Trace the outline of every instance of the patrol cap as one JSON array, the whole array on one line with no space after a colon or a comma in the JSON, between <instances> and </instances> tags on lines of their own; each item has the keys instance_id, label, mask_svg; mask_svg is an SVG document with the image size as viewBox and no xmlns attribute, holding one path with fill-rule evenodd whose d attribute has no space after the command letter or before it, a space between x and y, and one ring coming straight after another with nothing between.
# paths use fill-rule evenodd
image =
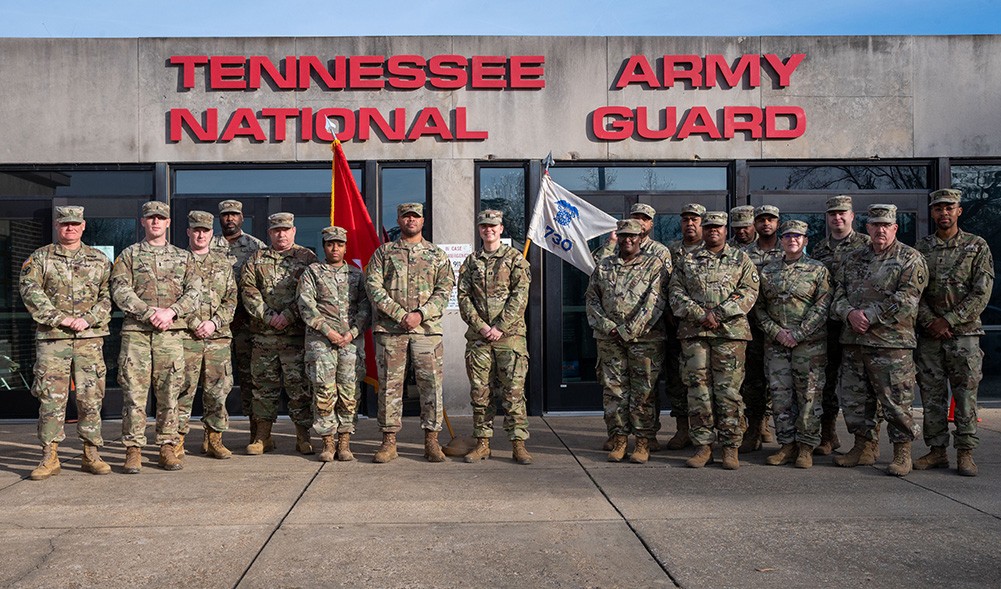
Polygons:
<instances>
[{"instance_id":1,"label":"patrol cap","mask_svg":"<svg viewBox=\"0 0 1001 589\"><path fill-rule=\"evenodd\" d=\"M701 217L705 215L706 209L703 205L696 203L690 203L683 206L681 210L680 215L693 214Z\"/></svg>"},{"instance_id":2,"label":"patrol cap","mask_svg":"<svg viewBox=\"0 0 1001 589\"><path fill-rule=\"evenodd\" d=\"M782 224L780 231L780 235L792 234L796 234L805 236L808 235L809 227L806 222L799 220L788 220Z\"/></svg>"},{"instance_id":3,"label":"patrol cap","mask_svg":"<svg viewBox=\"0 0 1001 589\"><path fill-rule=\"evenodd\" d=\"M754 214L754 219L764 215L769 215L778 218L780 217L780 213L779 208L773 205L761 205L755 209Z\"/></svg>"},{"instance_id":4,"label":"patrol cap","mask_svg":"<svg viewBox=\"0 0 1001 589\"><path fill-rule=\"evenodd\" d=\"M331 226L324 228L321 232L323 242L331 241L346 242L347 240L347 233L346 229L338 226Z\"/></svg>"},{"instance_id":5,"label":"patrol cap","mask_svg":"<svg viewBox=\"0 0 1001 589\"><path fill-rule=\"evenodd\" d=\"M722 211L713 211L709 212L706 212L703 218L702 225L703 227L712 226L726 226L728 219L727 213Z\"/></svg>"},{"instance_id":6,"label":"patrol cap","mask_svg":"<svg viewBox=\"0 0 1001 589\"><path fill-rule=\"evenodd\" d=\"M243 206L242 202L235 200L224 200L218 204L219 210L219 214L234 213L242 214L242 210Z\"/></svg>"},{"instance_id":7,"label":"patrol cap","mask_svg":"<svg viewBox=\"0 0 1001 589\"><path fill-rule=\"evenodd\" d=\"M294 227L294 216L292 213L284 212L279 212L273 214L268 217L268 225L269 229L286 229Z\"/></svg>"},{"instance_id":8,"label":"patrol cap","mask_svg":"<svg viewBox=\"0 0 1001 589\"><path fill-rule=\"evenodd\" d=\"M891 204L873 204L868 207L868 223L884 223L895 224L897 207Z\"/></svg>"},{"instance_id":9,"label":"patrol cap","mask_svg":"<svg viewBox=\"0 0 1001 589\"><path fill-rule=\"evenodd\" d=\"M630 211L630 215L641 214L647 217L652 220L656 217L656 212L655 208L648 204L642 203L636 203L631 206Z\"/></svg>"},{"instance_id":10,"label":"patrol cap","mask_svg":"<svg viewBox=\"0 0 1001 589\"><path fill-rule=\"evenodd\" d=\"M409 213L415 214L420 217L423 217L423 204L419 203L401 203L397 208L398 217L402 217Z\"/></svg>"},{"instance_id":11,"label":"patrol cap","mask_svg":"<svg viewBox=\"0 0 1001 589\"><path fill-rule=\"evenodd\" d=\"M637 220L633 219L625 219L617 222L616 231L616 235L637 235L642 234L643 228Z\"/></svg>"},{"instance_id":12,"label":"patrol cap","mask_svg":"<svg viewBox=\"0 0 1001 589\"><path fill-rule=\"evenodd\" d=\"M744 205L735 207L730 210L731 224L732 227L736 228L753 226L754 216L754 207L749 205Z\"/></svg>"},{"instance_id":13,"label":"patrol cap","mask_svg":"<svg viewBox=\"0 0 1001 589\"><path fill-rule=\"evenodd\" d=\"M57 206L55 209L57 223L80 223L84 222L84 207L80 206Z\"/></svg>"},{"instance_id":14,"label":"patrol cap","mask_svg":"<svg viewBox=\"0 0 1001 589\"><path fill-rule=\"evenodd\" d=\"M941 203L949 203L960 204L962 195L961 191L954 189L941 189L930 193L929 198L930 199L929 206L932 206Z\"/></svg>"},{"instance_id":15,"label":"patrol cap","mask_svg":"<svg viewBox=\"0 0 1001 589\"><path fill-rule=\"evenodd\" d=\"M499 225L503 224L503 213L497 210L487 209L480 212L477 216L477 225Z\"/></svg>"},{"instance_id":16,"label":"patrol cap","mask_svg":"<svg viewBox=\"0 0 1001 589\"><path fill-rule=\"evenodd\" d=\"M188 227L192 229L199 228L212 230L214 218L212 214L204 211L195 210L188 213Z\"/></svg>"},{"instance_id":17,"label":"patrol cap","mask_svg":"<svg viewBox=\"0 0 1001 589\"><path fill-rule=\"evenodd\" d=\"M846 211L853 211L853 206L852 197L848 195L838 195L827 199L827 212Z\"/></svg>"},{"instance_id":18,"label":"patrol cap","mask_svg":"<svg viewBox=\"0 0 1001 589\"><path fill-rule=\"evenodd\" d=\"M170 214L169 206L165 203L160 201L148 201L143 204L142 209L142 217L145 218L156 216L165 218L169 218Z\"/></svg>"}]
</instances>

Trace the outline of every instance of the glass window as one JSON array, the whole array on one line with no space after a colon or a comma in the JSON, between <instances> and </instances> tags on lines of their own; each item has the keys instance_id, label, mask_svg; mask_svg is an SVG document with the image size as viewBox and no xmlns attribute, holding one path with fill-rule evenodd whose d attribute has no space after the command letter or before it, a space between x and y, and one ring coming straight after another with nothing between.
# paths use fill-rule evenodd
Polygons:
<instances>
[{"instance_id":1,"label":"glass window","mask_svg":"<svg viewBox=\"0 0 1001 589\"><path fill-rule=\"evenodd\" d=\"M501 238L511 238L513 247L520 249L524 247L526 231L526 168L520 165L513 167L478 167L479 187L479 210L495 209L504 213L504 232Z\"/></svg>"},{"instance_id":2,"label":"glass window","mask_svg":"<svg viewBox=\"0 0 1001 589\"><path fill-rule=\"evenodd\" d=\"M798 220L808 223L808 236L807 252L808 256L812 246L817 244L826 237L826 213L787 213L783 212L781 215L781 223L791 220ZM728 233L728 237L733 236Z\"/></svg>"},{"instance_id":3,"label":"glass window","mask_svg":"<svg viewBox=\"0 0 1001 589\"><path fill-rule=\"evenodd\" d=\"M7 196L51 196L66 197L83 196L152 195L154 188L154 177L150 169L118 171L84 170L12 170L0 172L0 194Z\"/></svg>"},{"instance_id":4,"label":"glass window","mask_svg":"<svg viewBox=\"0 0 1001 589\"><path fill-rule=\"evenodd\" d=\"M869 190L928 190L929 166L921 165L846 165L767 166L751 166L749 172L751 191L794 190L833 190L846 191Z\"/></svg>"},{"instance_id":5,"label":"glass window","mask_svg":"<svg viewBox=\"0 0 1001 589\"><path fill-rule=\"evenodd\" d=\"M962 203L963 211L959 221L961 229L980 236L987 240L994 257L996 277L1001 269L1001 163L992 165L952 165L952 187L963 191ZM984 324L1001 325L1001 288L995 288L990 302L982 317Z\"/></svg>"},{"instance_id":6,"label":"glass window","mask_svg":"<svg viewBox=\"0 0 1001 589\"><path fill-rule=\"evenodd\" d=\"M897 215L898 228L897 239L904 243L913 247L916 243L917 237L917 214L914 212L902 212L898 210ZM867 233L866 225L868 217L867 212L856 212L856 223L862 233Z\"/></svg>"},{"instance_id":7,"label":"glass window","mask_svg":"<svg viewBox=\"0 0 1001 589\"><path fill-rule=\"evenodd\" d=\"M277 194L300 193L329 193L331 188L331 168L318 168L250 169L200 169L176 170L174 178L174 193L178 195L189 194ZM352 167L352 173L357 186L362 190L363 172L362 167Z\"/></svg>"},{"instance_id":8,"label":"glass window","mask_svg":"<svg viewBox=\"0 0 1001 589\"><path fill-rule=\"evenodd\" d=\"M381 217L381 224L387 241L392 241L399 238L400 232L397 222L397 208L400 204L410 202L423 203L425 216L424 236L430 238L430 204L428 198L428 169L425 165L419 167L384 167L380 169Z\"/></svg>"},{"instance_id":9,"label":"glass window","mask_svg":"<svg viewBox=\"0 0 1001 589\"><path fill-rule=\"evenodd\" d=\"M723 166L678 167L658 166L615 166L583 167L571 166L561 167L553 166L550 170L551 177L559 184L572 191L630 191L655 192L706 190L727 190L727 168Z\"/></svg>"}]
</instances>

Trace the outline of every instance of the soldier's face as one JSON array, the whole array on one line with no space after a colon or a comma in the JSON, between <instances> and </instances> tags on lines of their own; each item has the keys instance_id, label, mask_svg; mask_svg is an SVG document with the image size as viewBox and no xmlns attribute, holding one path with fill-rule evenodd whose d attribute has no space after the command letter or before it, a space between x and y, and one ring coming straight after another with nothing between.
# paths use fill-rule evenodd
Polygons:
<instances>
[{"instance_id":1,"label":"soldier's face","mask_svg":"<svg viewBox=\"0 0 1001 589\"><path fill-rule=\"evenodd\" d=\"M683 236L685 240L691 243L702 239L701 216L693 214L683 214L681 217L681 227Z\"/></svg>"},{"instance_id":2,"label":"soldier's face","mask_svg":"<svg viewBox=\"0 0 1001 589\"><path fill-rule=\"evenodd\" d=\"M754 220L754 228L759 236L770 237L775 234L778 228L778 223L779 219L770 215L761 215Z\"/></svg>"},{"instance_id":3,"label":"soldier's face","mask_svg":"<svg viewBox=\"0 0 1001 589\"><path fill-rule=\"evenodd\" d=\"M725 243L726 237L726 227L719 225L703 226L703 237L706 247L711 248L716 248L721 246Z\"/></svg>"},{"instance_id":4,"label":"soldier's face","mask_svg":"<svg viewBox=\"0 0 1001 589\"><path fill-rule=\"evenodd\" d=\"M170 225L170 219L162 216L154 215L156 216L145 217L142 219L141 224L145 232L146 239L156 239L164 237Z\"/></svg>"},{"instance_id":5,"label":"soldier's face","mask_svg":"<svg viewBox=\"0 0 1001 589\"><path fill-rule=\"evenodd\" d=\"M272 249L279 251L284 251L292 247L295 242L296 229L294 227L290 228L273 228L268 231Z\"/></svg>"},{"instance_id":6,"label":"soldier's face","mask_svg":"<svg viewBox=\"0 0 1001 589\"><path fill-rule=\"evenodd\" d=\"M620 257L625 258L630 258L636 255L639 251L640 244L643 238L641 234L627 234L625 235L619 235L618 240Z\"/></svg>"},{"instance_id":7,"label":"soldier's face","mask_svg":"<svg viewBox=\"0 0 1001 589\"><path fill-rule=\"evenodd\" d=\"M896 223L870 223L867 223L867 231L871 239L873 248L877 252L881 252L891 245L894 241L897 233L898 227Z\"/></svg>"},{"instance_id":8,"label":"soldier's face","mask_svg":"<svg viewBox=\"0 0 1001 589\"><path fill-rule=\"evenodd\" d=\"M192 250L201 251L208 249L208 248L214 232L210 229L200 228L188 228L187 233Z\"/></svg>"},{"instance_id":9,"label":"soldier's face","mask_svg":"<svg viewBox=\"0 0 1001 589\"><path fill-rule=\"evenodd\" d=\"M631 218L640 222L642 229L641 237L646 237L651 233L653 226L653 220L645 215L641 214L631 215Z\"/></svg>"},{"instance_id":10,"label":"soldier's face","mask_svg":"<svg viewBox=\"0 0 1001 589\"><path fill-rule=\"evenodd\" d=\"M826 213L827 224L832 233L841 234L847 233L851 227L855 217L853 211L831 211Z\"/></svg>"},{"instance_id":11,"label":"soldier's face","mask_svg":"<svg viewBox=\"0 0 1001 589\"><path fill-rule=\"evenodd\" d=\"M939 203L931 207L931 215L937 229L942 230L950 230L957 224L958 220L962 213L962 207L954 203Z\"/></svg>"},{"instance_id":12,"label":"soldier's face","mask_svg":"<svg viewBox=\"0 0 1001 589\"><path fill-rule=\"evenodd\" d=\"M807 237L803 235L794 233L787 233L781 236L781 246L784 252L790 256L794 257L800 255L803 251L808 242Z\"/></svg>"},{"instance_id":13,"label":"soldier's face","mask_svg":"<svg viewBox=\"0 0 1001 589\"><path fill-rule=\"evenodd\" d=\"M755 234L755 230L754 226L747 226L745 227L737 227L733 228L734 236L737 241L741 243L750 243L753 239Z\"/></svg>"},{"instance_id":14,"label":"soldier's face","mask_svg":"<svg viewBox=\"0 0 1001 589\"><path fill-rule=\"evenodd\" d=\"M398 224L401 230L401 233L406 237L414 237L420 234L422 230L424 222L424 218L413 213L407 213L403 216L398 218Z\"/></svg>"},{"instance_id":15,"label":"soldier's face","mask_svg":"<svg viewBox=\"0 0 1001 589\"><path fill-rule=\"evenodd\" d=\"M478 226L478 232L482 241L485 246L490 246L498 243L504 230L503 225L496 225L482 224Z\"/></svg>"},{"instance_id":16,"label":"soldier's face","mask_svg":"<svg viewBox=\"0 0 1001 589\"><path fill-rule=\"evenodd\" d=\"M59 223L57 227L57 238L59 243L64 246L74 246L80 243L81 238L86 226L85 222L77 223Z\"/></svg>"},{"instance_id":17,"label":"soldier's face","mask_svg":"<svg viewBox=\"0 0 1001 589\"><path fill-rule=\"evenodd\" d=\"M239 234L241 230L244 218L242 213L228 212L220 215L220 223L222 230L223 236L230 236Z\"/></svg>"},{"instance_id":18,"label":"soldier's face","mask_svg":"<svg viewBox=\"0 0 1001 589\"><path fill-rule=\"evenodd\" d=\"M323 242L323 247L325 258L328 263L337 264L343 262L346 251L346 243L340 241L330 240Z\"/></svg>"}]
</instances>

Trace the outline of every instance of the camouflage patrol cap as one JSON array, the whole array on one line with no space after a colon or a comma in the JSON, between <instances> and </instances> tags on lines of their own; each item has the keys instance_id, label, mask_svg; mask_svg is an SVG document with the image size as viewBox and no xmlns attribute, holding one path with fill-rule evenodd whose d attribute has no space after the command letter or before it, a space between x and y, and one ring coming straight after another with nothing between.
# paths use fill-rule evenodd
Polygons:
<instances>
[{"instance_id":1,"label":"camouflage patrol cap","mask_svg":"<svg viewBox=\"0 0 1001 589\"><path fill-rule=\"evenodd\" d=\"M205 229L212 229L214 217L210 213L203 211L195 210L188 213L188 227L192 229L198 228Z\"/></svg>"},{"instance_id":2,"label":"camouflage patrol cap","mask_svg":"<svg viewBox=\"0 0 1001 589\"><path fill-rule=\"evenodd\" d=\"M346 242L347 240L347 230L338 226L331 226L324 228L321 232L323 242L331 241Z\"/></svg>"},{"instance_id":3,"label":"camouflage patrol cap","mask_svg":"<svg viewBox=\"0 0 1001 589\"><path fill-rule=\"evenodd\" d=\"M224 200L218 204L219 210L219 214L234 213L242 214L242 210L243 206L242 202L235 200Z\"/></svg>"},{"instance_id":4,"label":"camouflage patrol cap","mask_svg":"<svg viewBox=\"0 0 1001 589\"><path fill-rule=\"evenodd\" d=\"M145 218L156 216L165 218L169 218L170 214L170 208L165 202L157 201L148 201L143 204L142 209L142 217Z\"/></svg>"},{"instance_id":5,"label":"camouflage patrol cap","mask_svg":"<svg viewBox=\"0 0 1001 589\"><path fill-rule=\"evenodd\" d=\"M868 218L867 223L886 223L893 224L897 223L896 218L897 206L890 204L873 204L868 207Z\"/></svg>"},{"instance_id":6,"label":"camouflage patrol cap","mask_svg":"<svg viewBox=\"0 0 1001 589\"><path fill-rule=\"evenodd\" d=\"M941 189L930 193L929 198L930 199L929 206L932 206L941 203L951 203L958 204L961 202L962 192L955 189Z\"/></svg>"},{"instance_id":7,"label":"camouflage patrol cap","mask_svg":"<svg viewBox=\"0 0 1001 589\"><path fill-rule=\"evenodd\" d=\"M633 219L625 219L617 222L616 231L616 235L637 235L642 234L643 228L637 220Z\"/></svg>"},{"instance_id":8,"label":"camouflage patrol cap","mask_svg":"<svg viewBox=\"0 0 1001 589\"><path fill-rule=\"evenodd\" d=\"M838 195L827 199L827 212L846 211L853 211L853 206L852 197L847 195Z\"/></svg>"},{"instance_id":9,"label":"camouflage patrol cap","mask_svg":"<svg viewBox=\"0 0 1001 589\"><path fill-rule=\"evenodd\" d=\"M779 208L773 205L761 205L755 209L754 214L754 219L764 215L769 215L778 218L780 217L780 213Z\"/></svg>"},{"instance_id":10,"label":"camouflage patrol cap","mask_svg":"<svg viewBox=\"0 0 1001 589\"><path fill-rule=\"evenodd\" d=\"M418 216L423 217L423 204L419 203L401 203L397 208L398 217L402 217L408 214L415 214Z\"/></svg>"},{"instance_id":11,"label":"camouflage patrol cap","mask_svg":"<svg viewBox=\"0 0 1001 589\"><path fill-rule=\"evenodd\" d=\"M652 220L656 215L656 209L652 206L648 204L642 203L636 203L631 206L630 211L630 215L640 214L645 216Z\"/></svg>"},{"instance_id":12,"label":"camouflage patrol cap","mask_svg":"<svg viewBox=\"0 0 1001 589\"><path fill-rule=\"evenodd\" d=\"M269 230L274 229L286 229L294 227L294 217L293 213L283 212L271 214L268 218L268 224Z\"/></svg>"},{"instance_id":13,"label":"camouflage patrol cap","mask_svg":"<svg viewBox=\"0 0 1001 589\"><path fill-rule=\"evenodd\" d=\"M55 206L56 219L56 223L80 223L84 222L84 207L80 206Z\"/></svg>"},{"instance_id":14,"label":"camouflage patrol cap","mask_svg":"<svg viewBox=\"0 0 1001 589\"><path fill-rule=\"evenodd\" d=\"M702 205L697 203L690 203L683 206L679 215L683 216L686 214L692 214L696 215L700 217L704 216L706 212L706 208Z\"/></svg>"},{"instance_id":15,"label":"camouflage patrol cap","mask_svg":"<svg viewBox=\"0 0 1001 589\"><path fill-rule=\"evenodd\" d=\"M735 207L730 210L731 224L732 227L736 228L753 226L754 216L754 207L749 205L744 205Z\"/></svg>"},{"instance_id":16,"label":"camouflage patrol cap","mask_svg":"<svg viewBox=\"0 0 1001 589\"><path fill-rule=\"evenodd\" d=\"M496 210L489 209L481 211L477 216L477 225L499 225L503 224L503 212Z\"/></svg>"},{"instance_id":17,"label":"camouflage patrol cap","mask_svg":"<svg viewBox=\"0 0 1001 589\"><path fill-rule=\"evenodd\" d=\"M799 220L788 220L782 224L780 231L780 235L793 234L804 235L808 235L809 227L806 222Z\"/></svg>"},{"instance_id":18,"label":"camouflage patrol cap","mask_svg":"<svg viewBox=\"0 0 1001 589\"><path fill-rule=\"evenodd\" d=\"M702 227L714 226L726 226L728 219L727 213L722 211L709 211L703 216Z\"/></svg>"}]
</instances>

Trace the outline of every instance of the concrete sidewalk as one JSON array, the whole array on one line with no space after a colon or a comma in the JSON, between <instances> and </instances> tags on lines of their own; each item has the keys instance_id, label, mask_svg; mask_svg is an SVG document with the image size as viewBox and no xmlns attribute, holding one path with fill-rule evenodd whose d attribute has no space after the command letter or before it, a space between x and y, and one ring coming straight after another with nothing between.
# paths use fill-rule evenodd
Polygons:
<instances>
[{"instance_id":1,"label":"concrete sidewalk","mask_svg":"<svg viewBox=\"0 0 1001 589\"><path fill-rule=\"evenodd\" d=\"M236 421L224 441L237 452L231 460L217 461L198 455L201 431L191 433L184 470L170 473L157 469L155 447L146 448L144 471L138 476L120 475L125 449L117 440L120 422L105 423L109 442L102 454L115 472L101 477L79 472L81 446L72 428L61 450L63 473L42 483L24 479L41 457L32 423L0 423L0 585L19 587L652 587L998 587L997 552L1001 537L1001 409L982 410L979 478L960 478L953 469L915 472L902 480L884 475L892 450L884 437L880 464L844 470L823 456L812 470L764 466L764 458L776 445L742 457L740 470L728 473L715 464L700 470L683 468L690 451L656 453L647 465L609 464L600 448L606 436L600 416L531 418L533 466L512 463L508 441L495 437L494 458L474 465L450 458L445 464L427 464L422 457L422 436L416 418L405 419L400 458L386 466L370 463L380 438L374 420L362 420L353 446L359 461L325 464L294 454L294 427L285 419L277 425L278 452L258 457L246 456L247 422ZM471 432L470 418L452 418L458 433ZM672 433L673 421L665 416L662 442ZM842 424L842 451L850 446Z\"/></svg>"}]
</instances>

